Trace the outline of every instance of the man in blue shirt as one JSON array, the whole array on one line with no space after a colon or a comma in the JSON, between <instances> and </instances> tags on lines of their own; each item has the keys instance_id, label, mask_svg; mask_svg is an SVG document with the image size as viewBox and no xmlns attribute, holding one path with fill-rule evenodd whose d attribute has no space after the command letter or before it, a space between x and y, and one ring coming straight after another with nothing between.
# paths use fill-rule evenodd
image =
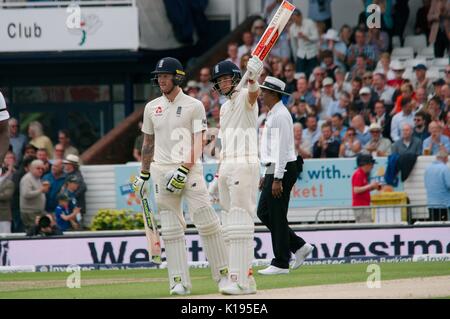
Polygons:
<instances>
[{"instance_id":1,"label":"man in blue shirt","mask_svg":"<svg viewBox=\"0 0 450 319\"><path fill-rule=\"evenodd\" d=\"M51 168L51 170L48 174L44 175L43 180L50 182L50 189L46 196L46 204L45 208L47 212L53 212L58 204L57 197L61 190L64 184L66 177L63 171L63 165L62 160L55 160Z\"/></svg>"},{"instance_id":2,"label":"man in blue shirt","mask_svg":"<svg viewBox=\"0 0 450 319\"><path fill-rule=\"evenodd\" d=\"M447 164L448 162L448 152L445 150L440 150L436 157L436 160L425 170L424 181L427 194L427 204L429 208L430 216L431 220L438 221L448 220L450 209L450 169Z\"/></svg>"},{"instance_id":3,"label":"man in blue shirt","mask_svg":"<svg viewBox=\"0 0 450 319\"><path fill-rule=\"evenodd\" d=\"M69 213L69 199L66 194L61 194L57 196L58 204L55 209L55 215L57 224L60 230L64 232L68 230L77 228L76 217L80 212L79 209L74 209L72 213Z\"/></svg>"},{"instance_id":4,"label":"man in blue shirt","mask_svg":"<svg viewBox=\"0 0 450 319\"><path fill-rule=\"evenodd\" d=\"M330 29L332 26L332 19L331 4L332 0L310 0L309 3L309 13L308 15L310 19L316 22L322 22L326 25L326 30Z\"/></svg>"},{"instance_id":5,"label":"man in blue shirt","mask_svg":"<svg viewBox=\"0 0 450 319\"><path fill-rule=\"evenodd\" d=\"M441 148L444 147L448 153L450 150L450 139L446 136L442 134L442 129L439 123L435 122L431 122L428 127L431 135L423 141L423 149L424 155L437 155Z\"/></svg>"}]
</instances>

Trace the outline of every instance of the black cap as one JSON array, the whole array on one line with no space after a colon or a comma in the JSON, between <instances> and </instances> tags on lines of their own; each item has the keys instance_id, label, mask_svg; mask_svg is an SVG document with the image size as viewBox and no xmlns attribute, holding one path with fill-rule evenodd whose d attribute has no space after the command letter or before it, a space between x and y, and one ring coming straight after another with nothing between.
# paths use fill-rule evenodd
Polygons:
<instances>
[{"instance_id":1,"label":"black cap","mask_svg":"<svg viewBox=\"0 0 450 319\"><path fill-rule=\"evenodd\" d=\"M436 80L433 82L433 85L445 85L445 83L446 83L444 79L441 78Z\"/></svg>"},{"instance_id":2,"label":"black cap","mask_svg":"<svg viewBox=\"0 0 450 319\"><path fill-rule=\"evenodd\" d=\"M73 176L68 177L67 180L68 183L75 183L80 184L80 182L77 176L71 175Z\"/></svg>"},{"instance_id":3,"label":"black cap","mask_svg":"<svg viewBox=\"0 0 450 319\"><path fill-rule=\"evenodd\" d=\"M373 155L367 154L359 154L357 157L357 166L359 167L368 164L375 164L376 162L372 156Z\"/></svg>"},{"instance_id":4,"label":"black cap","mask_svg":"<svg viewBox=\"0 0 450 319\"><path fill-rule=\"evenodd\" d=\"M416 64L418 65L414 66L413 70L427 70L427 69L426 65L422 64Z\"/></svg>"}]
</instances>

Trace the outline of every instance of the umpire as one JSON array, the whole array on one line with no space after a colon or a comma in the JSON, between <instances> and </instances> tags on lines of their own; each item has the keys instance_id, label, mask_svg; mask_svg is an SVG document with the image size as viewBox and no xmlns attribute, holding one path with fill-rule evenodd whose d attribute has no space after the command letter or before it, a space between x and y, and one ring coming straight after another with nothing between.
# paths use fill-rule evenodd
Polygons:
<instances>
[{"instance_id":1,"label":"umpire","mask_svg":"<svg viewBox=\"0 0 450 319\"><path fill-rule=\"evenodd\" d=\"M262 192L259 200L257 212L258 217L271 232L273 250L275 258L273 258L270 266L257 272L263 275L289 274L289 263L292 251L295 255L296 259L292 266L292 270L298 268L312 251L314 247L306 242L300 237L295 234L288 224L287 216L291 190L297 180L301 163L301 156L298 160L294 148L293 121L289 112L281 101L282 95L286 94L284 82L268 75L260 87L262 91L263 102L269 108L261 142L261 162L266 167L265 176L261 178L259 187Z\"/></svg>"}]
</instances>

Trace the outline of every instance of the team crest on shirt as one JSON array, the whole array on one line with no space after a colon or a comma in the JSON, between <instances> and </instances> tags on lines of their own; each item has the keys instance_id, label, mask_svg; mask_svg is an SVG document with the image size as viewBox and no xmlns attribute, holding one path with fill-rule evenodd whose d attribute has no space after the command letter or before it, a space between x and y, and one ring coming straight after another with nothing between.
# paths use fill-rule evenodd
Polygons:
<instances>
[{"instance_id":1,"label":"team crest on shirt","mask_svg":"<svg viewBox=\"0 0 450 319\"><path fill-rule=\"evenodd\" d=\"M179 117L180 117L182 109L182 107L180 106L177 107L176 116Z\"/></svg>"},{"instance_id":2,"label":"team crest on shirt","mask_svg":"<svg viewBox=\"0 0 450 319\"><path fill-rule=\"evenodd\" d=\"M162 115L163 111L162 107L161 106L157 106L155 110L155 115L158 116Z\"/></svg>"}]
</instances>

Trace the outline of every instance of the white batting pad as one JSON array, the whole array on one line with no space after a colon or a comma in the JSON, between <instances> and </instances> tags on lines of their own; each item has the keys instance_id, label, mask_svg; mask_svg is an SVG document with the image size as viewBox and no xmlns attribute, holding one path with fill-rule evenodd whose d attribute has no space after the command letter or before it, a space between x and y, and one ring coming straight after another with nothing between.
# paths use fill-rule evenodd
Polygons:
<instances>
[{"instance_id":1,"label":"white batting pad","mask_svg":"<svg viewBox=\"0 0 450 319\"><path fill-rule=\"evenodd\" d=\"M180 283L188 289L191 289L191 284L188 267L186 246L183 227L180 223L180 219L175 212L166 210L160 212L161 230L161 236L164 242L166 258L167 258L167 265L169 276L170 290L175 286L173 285Z\"/></svg>"},{"instance_id":2,"label":"white batting pad","mask_svg":"<svg viewBox=\"0 0 450 319\"><path fill-rule=\"evenodd\" d=\"M223 237L227 251L227 255L229 255L229 250L230 246L229 245L228 226L228 211L222 210L221 213L221 225Z\"/></svg>"},{"instance_id":3,"label":"white batting pad","mask_svg":"<svg viewBox=\"0 0 450 319\"><path fill-rule=\"evenodd\" d=\"M252 266L253 250L250 252L250 247L252 246L254 234L254 223L250 213L245 210L240 208L232 207L229 212L227 220L227 229L230 245L230 253L229 270L230 274L229 278L231 282L237 282L242 288L249 288L249 273Z\"/></svg>"},{"instance_id":4,"label":"white batting pad","mask_svg":"<svg viewBox=\"0 0 450 319\"><path fill-rule=\"evenodd\" d=\"M228 260L227 251L220 225L219 219L212 207L208 206L199 209L193 212L193 221L201 237L209 263L211 268L212 276L215 281L219 281L220 277L228 274Z\"/></svg>"}]
</instances>

